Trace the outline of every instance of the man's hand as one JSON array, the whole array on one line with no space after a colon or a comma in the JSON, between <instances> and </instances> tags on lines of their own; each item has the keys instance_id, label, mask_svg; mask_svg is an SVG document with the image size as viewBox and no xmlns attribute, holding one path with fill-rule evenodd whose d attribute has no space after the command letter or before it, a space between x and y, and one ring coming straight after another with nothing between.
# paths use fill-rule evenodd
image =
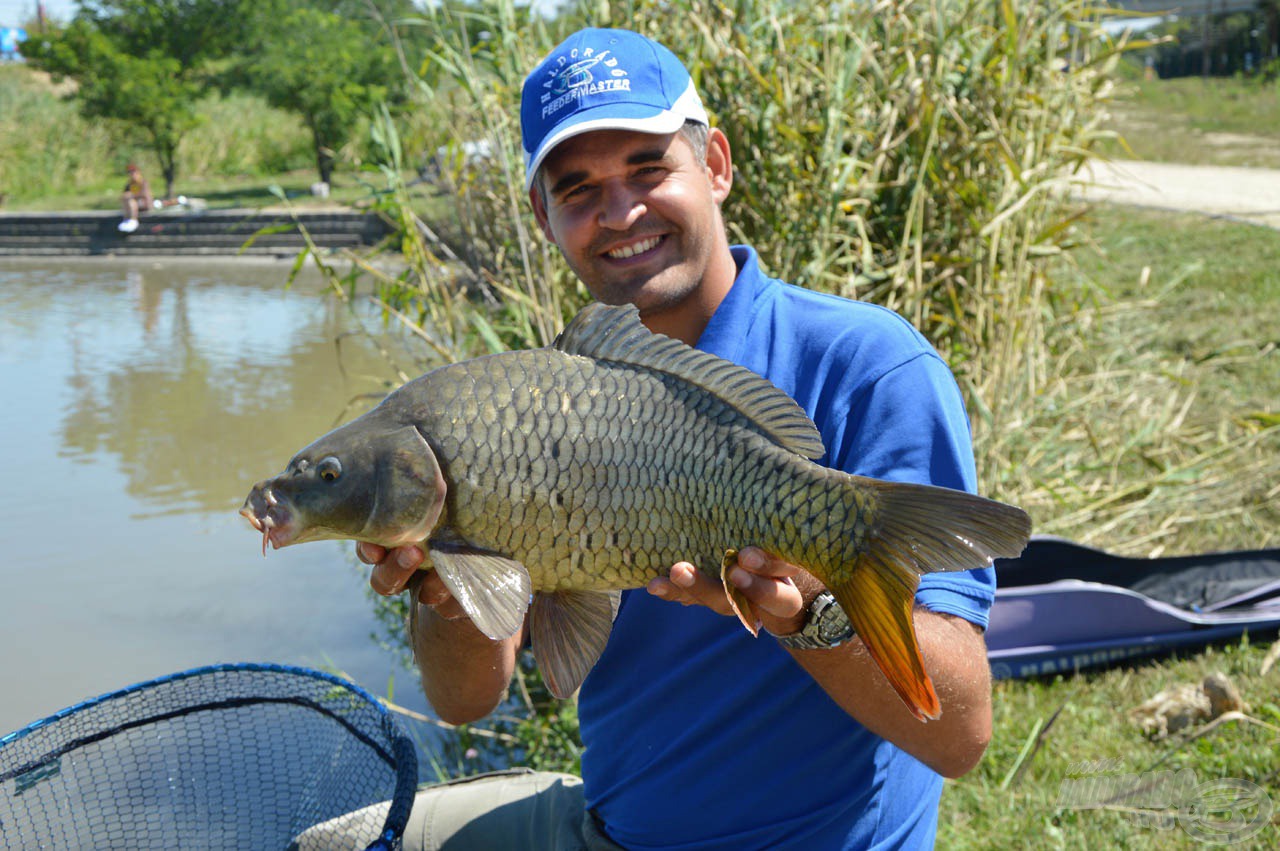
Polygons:
<instances>
[{"instance_id":1,"label":"man's hand","mask_svg":"<svg viewBox=\"0 0 1280 851\"><path fill-rule=\"evenodd\" d=\"M515 668L517 652L524 638L523 629L509 639L494 642L478 630L434 570L422 570L426 555L420 547L410 545L389 550L376 544L361 542L356 545L357 558L374 566L370 579L371 587L379 594L390 596L400 593L417 581L417 599L410 601L410 640L420 672L424 693L440 718L448 723L459 724L475 721L491 712L501 701Z\"/></svg>"},{"instance_id":2,"label":"man's hand","mask_svg":"<svg viewBox=\"0 0 1280 851\"><path fill-rule=\"evenodd\" d=\"M801 568L771 557L758 547L748 547L739 552L736 566L729 571L727 579L748 598L766 630L776 635L788 635L799 631L804 624L807 606L822 590L821 584ZM672 567L668 577L659 577L649 583L646 590L658 597L685 605L703 605L725 616L734 616L722 583L706 575L689 563L681 562Z\"/></svg>"},{"instance_id":3,"label":"man's hand","mask_svg":"<svg viewBox=\"0 0 1280 851\"><path fill-rule=\"evenodd\" d=\"M394 596L404 591L409 582L419 571L426 557L420 547L410 545L389 550L375 544L360 541L356 546L357 557L364 563L374 565L370 578L370 584L374 591L385 596ZM417 598L419 602L431 608L444 619L452 621L467 616L462 607L451 595L448 589L434 570L422 571L422 579L418 586Z\"/></svg>"}]
</instances>

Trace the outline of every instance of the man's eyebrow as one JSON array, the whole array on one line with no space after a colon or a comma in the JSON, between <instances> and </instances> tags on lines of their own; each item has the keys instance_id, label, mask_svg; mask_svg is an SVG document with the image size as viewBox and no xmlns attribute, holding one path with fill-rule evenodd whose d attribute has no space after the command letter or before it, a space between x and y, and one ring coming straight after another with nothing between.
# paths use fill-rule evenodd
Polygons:
<instances>
[{"instance_id":1,"label":"man's eyebrow","mask_svg":"<svg viewBox=\"0 0 1280 851\"><path fill-rule=\"evenodd\" d=\"M552 196L557 196L566 190L586 179L587 175L586 171L579 170L567 174L563 176L552 185L547 193Z\"/></svg>"},{"instance_id":2,"label":"man's eyebrow","mask_svg":"<svg viewBox=\"0 0 1280 851\"><path fill-rule=\"evenodd\" d=\"M548 195L555 196L588 178L588 172L584 170L577 170L564 175L553 184L548 191ZM627 157L626 164L631 166L660 161L664 159L667 153L665 149L660 147L636 151Z\"/></svg>"},{"instance_id":3,"label":"man's eyebrow","mask_svg":"<svg viewBox=\"0 0 1280 851\"><path fill-rule=\"evenodd\" d=\"M666 151L664 148L657 147L650 149L646 149L638 151L627 157L627 165L635 165L658 161L662 160L666 155Z\"/></svg>"}]
</instances>

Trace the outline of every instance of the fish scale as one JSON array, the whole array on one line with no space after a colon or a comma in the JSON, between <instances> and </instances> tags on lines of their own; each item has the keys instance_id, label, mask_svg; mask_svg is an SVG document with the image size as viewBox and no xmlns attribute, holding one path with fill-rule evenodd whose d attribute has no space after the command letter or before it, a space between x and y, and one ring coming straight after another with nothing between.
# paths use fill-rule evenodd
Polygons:
<instances>
[{"instance_id":1,"label":"fish scale","mask_svg":"<svg viewBox=\"0 0 1280 851\"><path fill-rule=\"evenodd\" d=\"M717 576L724 548L765 521L757 500L735 480L733 465L706 463L720 455L720 446L740 445L739 434L750 422L715 398L660 374L583 358L567 358L552 371L531 369L542 353L519 353L515 356L474 360L467 372L436 372L437 380L463 386L505 385L516 374L539 377L531 386L530 403L514 411L521 429L545 444L559 422L565 426L554 457L546 457L527 478L503 475L512 462L476 408L472 417L425 417L422 426L446 447L439 456L454 484L444 517L478 547L511 555L528 569L534 591L643 585L681 559L695 558L700 567ZM606 421L609 402L622 398L662 399L663 403L631 410L626 420L613 419L616 430L593 434L590 423ZM529 525L550 533L528 540L522 530ZM589 522L594 534L590 542L579 536ZM440 390L441 398L455 398L457 389ZM573 499L551 500L551 493L576 495ZM778 449L760 437L761 450ZM574 400L565 414L563 399ZM467 439L484 432L485 440ZM521 524L508 522L519 514Z\"/></svg>"},{"instance_id":2,"label":"fish scale","mask_svg":"<svg viewBox=\"0 0 1280 851\"><path fill-rule=\"evenodd\" d=\"M1021 510L959 491L856 477L814 463L825 452L812 421L785 394L752 372L644 329L634 308L593 305L578 315L552 347L487 356L433 370L392 393L373 411L317 440L295 456L282 475L255 485L242 511L274 547L337 536L371 541L389 548L415 542L476 626L496 641L512 637L527 624L540 668L553 692L566 697L577 688L605 647L621 589L641 587L683 560L722 582L738 549L752 544L809 571L830 589L882 671L917 718L937 717L940 707L919 654L911 612L920 573L990 566L993 557L1017 555L1029 535L1029 520ZM753 633L757 618L745 595L725 583L727 603Z\"/></svg>"}]
</instances>

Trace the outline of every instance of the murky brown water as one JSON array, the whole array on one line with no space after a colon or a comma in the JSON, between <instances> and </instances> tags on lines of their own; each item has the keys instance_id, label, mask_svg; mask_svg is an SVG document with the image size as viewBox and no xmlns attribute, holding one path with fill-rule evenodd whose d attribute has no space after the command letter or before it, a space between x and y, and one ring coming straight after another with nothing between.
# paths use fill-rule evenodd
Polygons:
<instances>
[{"instance_id":1,"label":"murky brown water","mask_svg":"<svg viewBox=\"0 0 1280 851\"><path fill-rule=\"evenodd\" d=\"M317 295L314 280L285 290L286 264L122 261L33 262L0 260L0 599L0 735L87 697L186 668L220 661L268 661L340 668L378 694L394 671L397 699L422 707L407 673L369 637L377 629L365 577L346 544L313 544L260 556L260 539L236 513L252 482L281 469L294 451L333 425L352 396L383 392L392 371L361 337L338 338L355 325L342 307Z\"/></svg>"}]
</instances>

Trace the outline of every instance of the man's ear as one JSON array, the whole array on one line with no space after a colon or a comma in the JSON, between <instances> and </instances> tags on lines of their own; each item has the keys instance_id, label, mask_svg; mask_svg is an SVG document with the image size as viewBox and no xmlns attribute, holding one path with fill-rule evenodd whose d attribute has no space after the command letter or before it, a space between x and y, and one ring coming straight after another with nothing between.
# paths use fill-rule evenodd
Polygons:
<instances>
[{"instance_id":1,"label":"man's ear","mask_svg":"<svg viewBox=\"0 0 1280 851\"><path fill-rule=\"evenodd\" d=\"M709 130L707 146L707 168L713 196L717 204L723 203L732 188L733 173L730 146L726 135L718 127Z\"/></svg>"},{"instance_id":2,"label":"man's ear","mask_svg":"<svg viewBox=\"0 0 1280 851\"><path fill-rule=\"evenodd\" d=\"M548 214L542 195L535 184L529 190L529 198L538 224L545 237L553 246L557 244L550 227ZM534 179L539 182L542 178L541 174L537 174Z\"/></svg>"}]
</instances>

